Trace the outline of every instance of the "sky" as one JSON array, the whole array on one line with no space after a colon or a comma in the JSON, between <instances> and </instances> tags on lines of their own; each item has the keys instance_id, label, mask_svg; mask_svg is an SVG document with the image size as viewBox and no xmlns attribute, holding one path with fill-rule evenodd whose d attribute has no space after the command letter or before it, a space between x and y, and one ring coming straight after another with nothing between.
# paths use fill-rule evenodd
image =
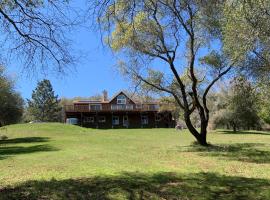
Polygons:
<instances>
[{"instance_id":1,"label":"sky","mask_svg":"<svg viewBox=\"0 0 270 200\"><path fill-rule=\"evenodd\" d=\"M16 88L21 94L23 98L30 98L33 90L36 88L37 82L45 78L50 80L56 93L60 97L66 97L70 98L79 96L83 97L87 97L99 94L105 89L109 92L109 96L113 96L116 92L130 88L129 83L122 78L115 68L116 61L110 50L102 45L99 33L93 31L88 29L78 27L78 30L72 35L74 51L79 52L83 52L83 58L71 69L72 73L68 73L67 75L63 76L59 74L53 74L45 75L41 73L34 74L30 77L26 75L26 72L22 70L20 63L11 63L8 67L8 73L14 77L16 81Z\"/></svg>"},{"instance_id":2,"label":"sky","mask_svg":"<svg viewBox=\"0 0 270 200\"><path fill-rule=\"evenodd\" d=\"M37 82L45 78L50 80L56 94L60 97L72 98L73 97L87 97L101 94L103 90L108 90L109 96L113 96L116 93L122 90L133 90L133 89L129 82L122 77L117 71L115 66L117 62L109 49L102 45L100 33L84 27L76 27L76 30L69 35L73 41L73 47L72 52L76 53L81 52L83 53L82 59L71 68L71 73L67 73L65 76L58 74L51 74L45 75L41 73L33 74L29 78L20 63L12 62L7 66L8 72L16 81L16 88L21 94L24 99L31 98L32 91L37 87ZM158 63L154 63L155 67L159 66L163 70L167 70L165 65L159 60ZM85 0L76 0L76 6L83 8ZM183 62L181 58L179 62Z\"/></svg>"}]
</instances>

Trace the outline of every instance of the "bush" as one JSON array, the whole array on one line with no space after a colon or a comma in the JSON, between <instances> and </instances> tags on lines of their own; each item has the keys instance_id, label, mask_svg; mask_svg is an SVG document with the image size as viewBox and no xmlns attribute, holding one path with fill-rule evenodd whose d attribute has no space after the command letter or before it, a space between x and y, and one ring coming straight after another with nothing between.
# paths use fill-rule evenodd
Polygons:
<instances>
[{"instance_id":1,"label":"bush","mask_svg":"<svg viewBox=\"0 0 270 200\"><path fill-rule=\"evenodd\" d=\"M5 135L0 135L0 140L7 140L9 138Z\"/></svg>"}]
</instances>

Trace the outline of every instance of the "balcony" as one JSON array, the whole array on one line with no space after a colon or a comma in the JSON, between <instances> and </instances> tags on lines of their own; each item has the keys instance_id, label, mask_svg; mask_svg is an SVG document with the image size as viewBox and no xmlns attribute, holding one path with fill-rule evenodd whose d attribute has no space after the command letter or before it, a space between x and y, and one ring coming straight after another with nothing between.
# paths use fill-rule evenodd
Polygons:
<instances>
[{"instance_id":1,"label":"balcony","mask_svg":"<svg viewBox=\"0 0 270 200\"><path fill-rule=\"evenodd\" d=\"M114 105L111 105L111 109L112 111L119 110L134 110L134 106L131 104L130 104L116 105L118 104Z\"/></svg>"},{"instance_id":2,"label":"balcony","mask_svg":"<svg viewBox=\"0 0 270 200\"><path fill-rule=\"evenodd\" d=\"M65 105L64 108L65 112L88 112L107 111L158 111L160 107L159 106L158 104L134 104L136 105L130 104L111 104L113 105L107 104L98 105L80 104L76 104L72 105Z\"/></svg>"}]
</instances>

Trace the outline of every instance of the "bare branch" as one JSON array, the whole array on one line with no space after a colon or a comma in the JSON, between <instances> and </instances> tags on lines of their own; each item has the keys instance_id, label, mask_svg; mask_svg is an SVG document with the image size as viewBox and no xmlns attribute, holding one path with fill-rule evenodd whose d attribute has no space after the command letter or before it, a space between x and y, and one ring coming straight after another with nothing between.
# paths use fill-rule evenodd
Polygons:
<instances>
[{"instance_id":1,"label":"bare branch","mask_svg":"<svg viewBox=\"0 0 270 200\"><path fill-rule=\"evenodd\" d=\"M37 67L43 68L52 65L57 66L58 70L62 72L67 65L72 64L76 59L71 55L69 47L69 41L65 34L70 28L79 22L69 20L65 12L70 12L72 11L67 9L68 4L66 2L56 1L44 1L42 5L38 2L31 4L27 1L21 0L13 0L10 5L3 4L0 8L1 30L7 42L6 43L8 49L14 56L14 52L18 55L17 59L22 59L25 63L25 67L31 70Z\"/></svg>"}]
</instances>

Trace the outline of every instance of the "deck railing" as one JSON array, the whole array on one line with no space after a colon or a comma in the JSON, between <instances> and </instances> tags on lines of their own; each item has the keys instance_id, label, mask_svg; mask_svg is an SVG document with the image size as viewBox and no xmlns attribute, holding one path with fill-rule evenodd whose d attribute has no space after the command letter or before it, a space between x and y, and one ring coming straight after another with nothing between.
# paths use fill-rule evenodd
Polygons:
<instances>
[{"instance_id":1,"label":"deck railing","mask_svg":"<svg viewBox=\"0 0 270 200\"><path fill-rule=\"evenodd\" d=\"M106 104L99 106L101 107L94 106L94 107L88 104L83 105L75 104L73 105L65 105L64 108L65 112L82 112L101 111L158 111L159 109L159 105L157 104L134 104L136 105L130 104L121 105L117 104L107 105Z\"/></svg>"},{"instance_id":2,"label":"deck railing","mask_svg":"<svg viewBox=\"0 0 270 200\"><path fill-rule=\"evenodd\" d=\"M135 107L131 104L119 105L115 104L117 105L112 104L111 106L111 110L133 110L134 108Z\"/></svg>"}]
</instances>

